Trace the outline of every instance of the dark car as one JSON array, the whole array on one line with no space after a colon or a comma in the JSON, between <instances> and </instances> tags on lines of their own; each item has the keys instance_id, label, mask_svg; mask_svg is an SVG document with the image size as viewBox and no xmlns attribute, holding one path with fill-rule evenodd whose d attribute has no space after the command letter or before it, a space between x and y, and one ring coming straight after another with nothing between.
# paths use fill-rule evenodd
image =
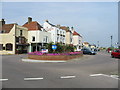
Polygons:
<instances>
[{"instance_id":1,"label":"dark car","mask_svg":"<svg viewBox=\"0 0 120 90\"><path fill-rule=\"evenodd\" d=\"M86 48L87 49L82 49L83 53L84 54L95 55L96 53L96 52Z\"/></svg>"},{"instance_id":2,"label":"dark car","mask_svg":"<svg viewBox=\"0 0 120 90\"><path fill-rule=\"evenodd\" d=\"M117 57L115 58L120 58L120 49L116 49L111 52L111 56L112 58Z\"/></svg>"}]
</instances>

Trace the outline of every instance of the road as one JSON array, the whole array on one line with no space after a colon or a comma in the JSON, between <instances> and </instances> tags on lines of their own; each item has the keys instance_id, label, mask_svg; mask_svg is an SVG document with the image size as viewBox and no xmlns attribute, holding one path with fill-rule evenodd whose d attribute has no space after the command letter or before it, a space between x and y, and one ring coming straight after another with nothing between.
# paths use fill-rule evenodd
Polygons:
<instances>
[{"instance_id":1,"label":"road","mask_svg":"<svg viewBox=\"0 0 120 90\"><path fill-rule=\"evenodd\" d=\"M2 84L3 88L118 88L118 79L108 76L114 73L117 73L118 69L118 59L113 58L112 59L108 53L104 52L100 51L102 52L98 52L97 55L84 55L83 57L75 59L76 60L71 60L67 62L61 63L38 63L24 62L20 59L28 57L26 56L28 55L8 55L2 56L2 71L3 69L2 76L3 74L2 79L4 79L4 81L2 81ZM93 75L96 74L98 75Z\"/></svg>"}]
</instances>

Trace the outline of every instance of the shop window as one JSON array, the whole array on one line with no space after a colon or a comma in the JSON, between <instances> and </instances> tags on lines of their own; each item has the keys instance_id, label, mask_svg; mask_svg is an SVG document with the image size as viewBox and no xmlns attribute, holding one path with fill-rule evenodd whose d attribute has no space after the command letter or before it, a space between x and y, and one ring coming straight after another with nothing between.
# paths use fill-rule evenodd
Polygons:
<instances>
[{"instance_id":1,"label":"shop window","mask_svg":"<svg viewBox=\"0 0 120 90\"><path fill-rule=\"evenodd\" d=\"M6 50L12 51L13 49L13 45L11 43L7 43L6 46Z\"/></svg>"}]
</instances>

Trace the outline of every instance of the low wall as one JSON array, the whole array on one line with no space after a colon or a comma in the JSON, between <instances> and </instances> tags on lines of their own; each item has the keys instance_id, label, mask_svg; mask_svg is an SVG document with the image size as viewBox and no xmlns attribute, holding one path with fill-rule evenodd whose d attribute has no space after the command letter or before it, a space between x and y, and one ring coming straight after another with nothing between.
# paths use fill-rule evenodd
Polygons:
<instances>
[{"instance_id":1,"label":"low wall","mask_svg":"<svg viewBox=\"0 0 120 90\"><path fill-rule=\"evenodd\" d=\"M80 57L83 55L82 53L78 55L72 55L66 56L68 55L58 55L54 56L40 55L28 55L29 60L30 59L39 60L68 60Z\"/></svg>"}]
</instances>

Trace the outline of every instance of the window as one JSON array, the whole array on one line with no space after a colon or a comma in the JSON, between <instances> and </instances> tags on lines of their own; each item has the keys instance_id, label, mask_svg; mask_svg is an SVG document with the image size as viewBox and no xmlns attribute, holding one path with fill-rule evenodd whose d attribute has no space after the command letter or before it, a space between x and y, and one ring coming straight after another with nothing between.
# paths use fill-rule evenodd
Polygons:
<instances>
[{"instance_id":1,"label":"window","mask_svg":"<svg viewBox=\"0 0 120 90\"><path fill-rule=\"evenodd\" d=\"M79 45L81 41L82 40L79 40Z\"/></svg>"},{"instance_id":2,"label":"window","mask_svg":"<svg viewBox=\"0 0 120 90\"><path fill-rule=\"evenodd\" d=\"M11 43L7 43L6 46L6 50L8 50L12 51L13 49L13 45Z\"/></svg>"},{"instance_id":3,"label":"window","mask_svg":"<svg viewBox=\"0 0 120 90\"><path fill-rule=\"evenodd\" d=\"M119 50L114 50L114 52L120 52Z\"/></svg>"},{"instance_id":4,"label":"window","mask_svg":"<svg viewBox=\"0 0 120 90\"><path fill-rule=\"evenodd\" d=\"M46 38L44 36L43 41L44 42L46 42Z\"/></svg>"},{"instance_id":5,"label":"window","mask_svg":"<svg viewBox=\"0 0 120 90\"><path fill-rule=\"evenodd\" d=\"M46 44L48 41L48 36L46 36Z\"/></svg>"},{"instance_id":6,"label":"window","mask_svg":"<svg viewBox=\"0 0 120 90\"><path fill-rule=\"evenodd\" d=\"M32 39L32 41L35 41L35 36L33 36Z\"/></svg>"},{"instance_id":7,"label":"window","mask_svg":"<svg viewBox=\"0 0 120 90\"><path fill-rule=\"evenodd\" d=\"M72 38L71 37L70 42L72 42Z\"/></svg>"},{"instance_id":8,"label":"window","mask_svg":"<svg viewBox=\"0 0 120 90\"><path fill-rule=\"evenodd\" d=\"M43 38L43 42L47 43L48 41L48 36L46 36Z\"/></svg>"},{"instance_id":9,"label":"window","mask_svg":"<svg viewBox=\"0 0 120 90\"><path fill-rule=\"evenodd\" d=\"M59 38L58 36L57 39L57 43L59 39Z\"/></svg>"},{"instance_id":10,"label":"window","mask_svg":"<svg viewBox=\"0 0 120 90\"><path fill-rule=\"evenodd\" d=\"M20 31L20 36L22 36L22 32L23 33L21 29Z\"/></svg>"},{"instance_id":11,"label":"window","mask_svg":"<svg viewBox=\"0 0 120 90\"><path fill-rule=\"evenodd\" d=\"M62 34L62 31L60 31L60 34Z\"/></svg>"},{"instance_id":12,"label":"window","mask_svg":"<svg viewBox=\"0 0 120 90\"><path fill-rule=\"evenodd\" d=\"M62 41L62 36L60 39L61 43Z\"/></svg>"},{"instance_id":13,"label":"window","mask_svg":"<svg viewBox=\"0 0 120 90\"><path fill-rule=\"evenodd\" d=\"M0 50L3 50L3 44L0 44Z\"/></svg>"},{"instance_id":14,"label":"window","mask_svg":"<svg viewBox=\"0 0 120 90\"><path fill-rule=\"evenodd\" d=\"M18 44L19 40L19 37L16 37L16 41Z\"/></svg>"},{"instance_id":15,"label":"window","mask_svg":"<svg viewBox=\"0 0 120 90\"><path fill-rule=\"evenodd\" d=\"M57 34L60 34L58 32L60 31L57 30Z\"/></svg>"}]
</instances>

